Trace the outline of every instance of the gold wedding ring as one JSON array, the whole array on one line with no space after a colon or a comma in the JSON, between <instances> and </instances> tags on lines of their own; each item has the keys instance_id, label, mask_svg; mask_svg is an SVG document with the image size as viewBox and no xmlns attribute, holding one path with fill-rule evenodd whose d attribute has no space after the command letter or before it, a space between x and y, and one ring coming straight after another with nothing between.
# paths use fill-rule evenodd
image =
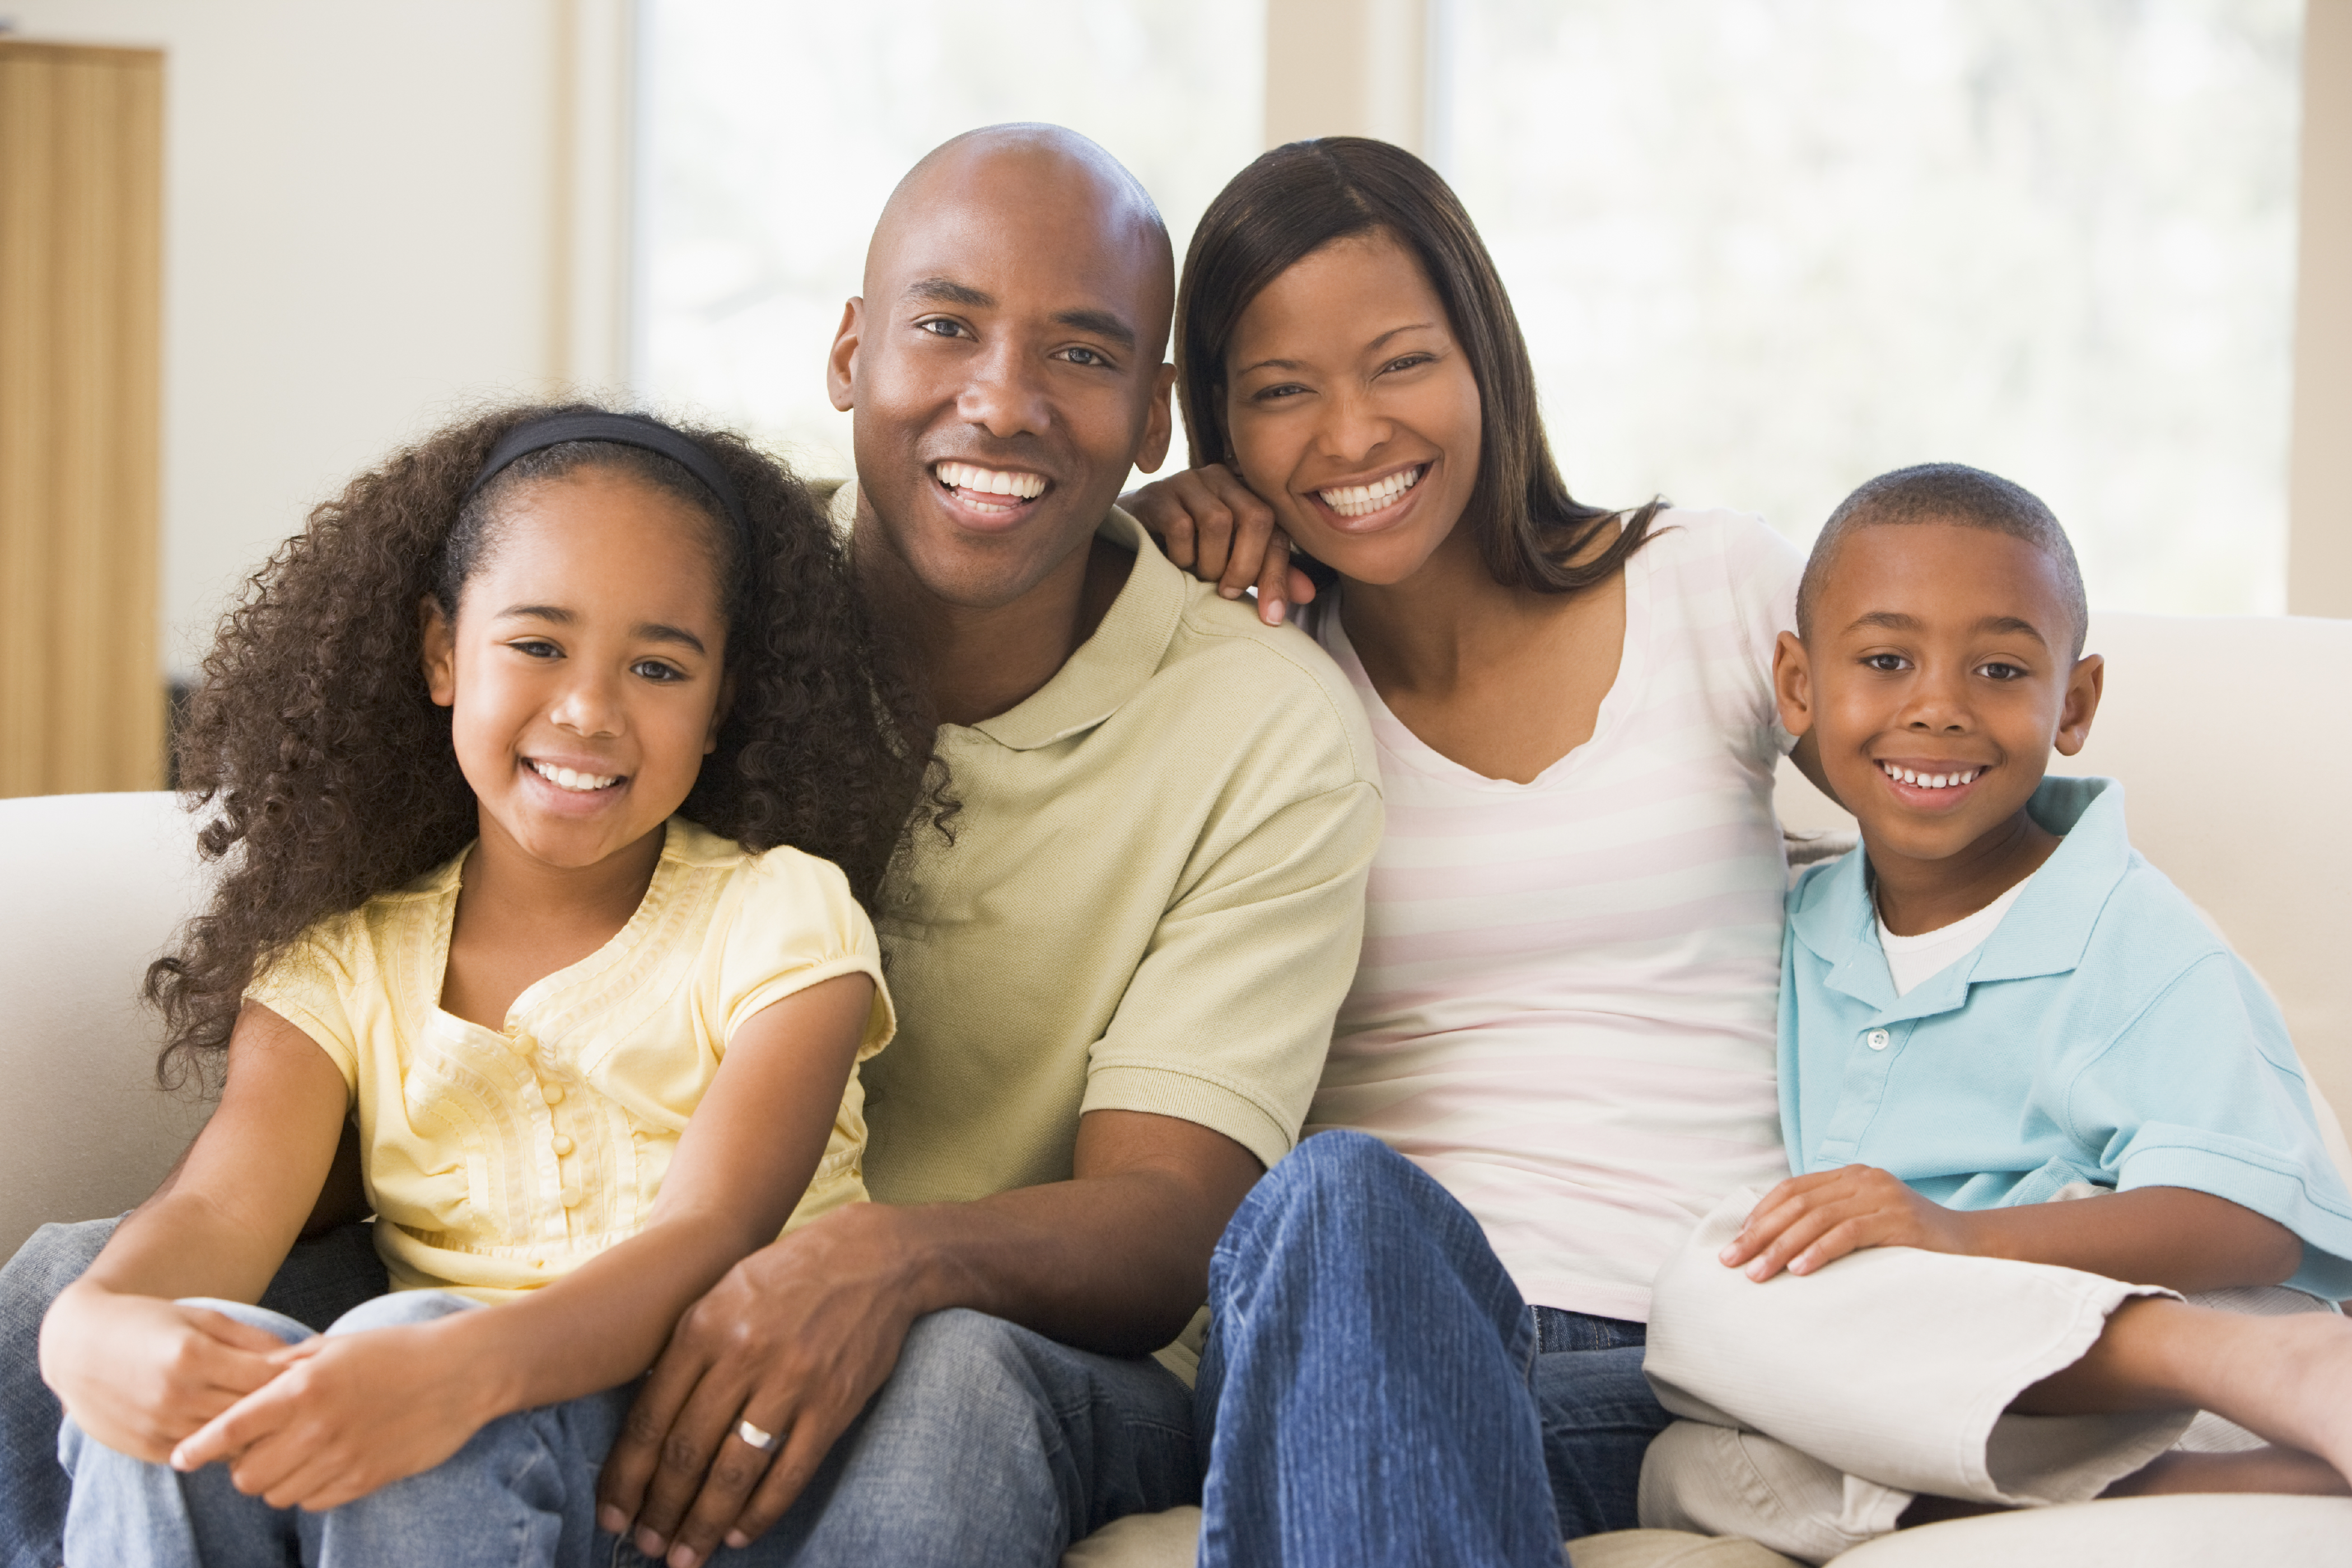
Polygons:
<instances>
[{"instance_id":1,"label":"gold wedding ring","mask_svg":"<svg viewBox=\"0 0 2352 1568\"><path fill-rule=\"evenodd\" d=\"M776 1440L774 1435L744 1419L738 1422L737 1434L742 1441L754 1448L764 1452L772 1448Z\"/></svg>"}]
</instances>

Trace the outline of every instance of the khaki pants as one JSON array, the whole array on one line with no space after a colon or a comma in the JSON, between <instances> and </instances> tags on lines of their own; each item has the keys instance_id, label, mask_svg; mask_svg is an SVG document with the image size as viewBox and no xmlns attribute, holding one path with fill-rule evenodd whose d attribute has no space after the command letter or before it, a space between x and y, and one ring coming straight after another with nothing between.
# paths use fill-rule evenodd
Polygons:
<instances>
[{"instance_id":1,"label":"khaki pants","mask_svg":"<svg viewBox=\"0 0 2352 1568\"><path fill-rule=\"evenodd\" d=\"M1743 1536L1814 1563L1891 1530L1919 1493L2015 1507L2088 1500L2175 1446L2226 1450L2259 1441L2217 1418L2185 1411L2056 1417L2011 1415L2006 1408L2023 1390L2081 1359L2125 1300L2175 1293L2056 1267L1884 1247L1851 1254L1816 1274L1755 1283L1717 1259L1762 1194L1748 1189L1727 1196L1661 1271L1656 1282L1643 1371L1677 1422L1651 1445L1641 1479L1640 1510L1643 1526ZM2200 1303L2256 1313L2333 1309L2298 1292L2277 1289L2200 1296Z\"/></svg>"}]
</instances>

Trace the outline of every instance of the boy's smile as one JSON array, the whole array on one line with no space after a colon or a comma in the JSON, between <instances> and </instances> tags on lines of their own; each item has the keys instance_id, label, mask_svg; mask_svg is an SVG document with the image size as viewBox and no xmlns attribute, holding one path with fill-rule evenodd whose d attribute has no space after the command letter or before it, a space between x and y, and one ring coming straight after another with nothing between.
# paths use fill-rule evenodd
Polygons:
<instances>
[{"instance_id":1,"label":"boy's smile","mask_svg":"<svg viewBox=\"0 0 2352 1568\"><path fill-rule=\"evenodd\" d=\"M1839 799L1859 820L1879 889L1880 915L1898 935L1932 930L1976 911L2041 864L2057 841L2025 813L2053 747L2070 756L2081 749L2097 704L2104 668L2098 657L2073 658L2077 629L2054 563L2032 542L1987 528L1929 522L1863 526L1840 542L1823 581L1806 642L1783 633L1774 671L1784 721L1793 732L1816 734L1823 770Z\"/></svg>"}]
</instances>

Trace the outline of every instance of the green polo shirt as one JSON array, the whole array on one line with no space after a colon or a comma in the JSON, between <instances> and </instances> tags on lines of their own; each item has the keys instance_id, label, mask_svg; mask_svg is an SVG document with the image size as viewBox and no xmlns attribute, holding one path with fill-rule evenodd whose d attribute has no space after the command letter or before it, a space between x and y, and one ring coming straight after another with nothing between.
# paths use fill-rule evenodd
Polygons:
<instances>
[{"instance_id":1,"label":"green polo shirt","mask_svg":"<svg viewBox=\"0 0 2352 1568\"><path fill-rule=\"evenodd\" d=\"M898 1203L962 1200L1071 1177L1078 1118L1090 1110L1134 1110L1175 1117L1222 1131L1270 1167L1295 1143L1359 957L1367 870L1383 827L1376 763L1366 720L1344 677L1313 641L1291 627L1264 627L1248 602L1229 602L1167 561L1136 521L1114 509L1098 534L1137 556L1127 582L1100 625L1045 686L1009 711L973 726L943 725L938 742L961 805L949 846L927 830L874 911L901 1027L891 1047L863 1067L870 1134L865 1176L877 1200ZM838 525L854 517L854 488L844 484L831 499Z\"/></svg>"}]
</instances>

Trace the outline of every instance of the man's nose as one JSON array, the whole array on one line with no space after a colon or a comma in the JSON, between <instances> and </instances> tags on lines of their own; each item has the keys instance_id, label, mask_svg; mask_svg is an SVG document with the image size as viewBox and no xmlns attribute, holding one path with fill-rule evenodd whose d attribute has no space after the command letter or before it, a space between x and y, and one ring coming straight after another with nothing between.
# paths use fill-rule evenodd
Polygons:
<instances>
[{"instance_id":1,"label":"man's nose","mask_svg":"<svg viewBox=\"0 0 2352 1568\"><path fill-rule=\"evenodd\" d=\"M1000 341L974 358L970 377L958 399L958 413L963 420L1002 438L1044 435L1052 425L1052 412L1041 366L1014 342Z\"/></svg>"}]
</instances>

